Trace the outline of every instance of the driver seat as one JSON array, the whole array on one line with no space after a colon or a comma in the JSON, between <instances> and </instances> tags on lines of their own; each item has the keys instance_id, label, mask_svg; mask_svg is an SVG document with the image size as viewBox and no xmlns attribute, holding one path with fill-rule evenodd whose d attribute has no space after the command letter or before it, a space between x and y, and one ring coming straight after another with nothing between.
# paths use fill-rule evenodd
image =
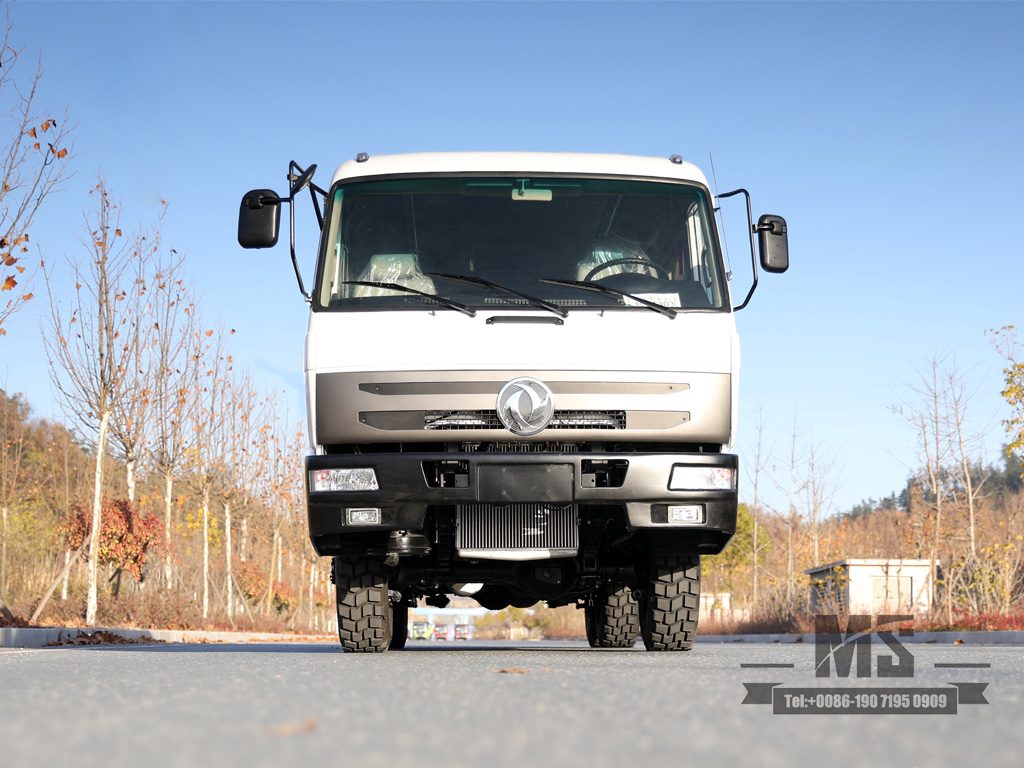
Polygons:
<instances>
[{"instance_id":1,"label":"driver seat","mask_svg":"<svg viewBox=\"0 0 1024 768\"><path fill-rule=\"evenodd\" d=\"M435 293L434 282L420 271L417 255L413 254L375 254L371 258L367 266L357 279L368 282L389 282L430 294ZM404 296L409 295L398 291L374 286L358 286L353 286L353 298L389 296Z\"/></svg>"},{"instance_id":2,"label":"driver seat","mask_svg":"<svg viewBox=\"0 0 1024 768\"><path fill-rule=\"evenodd\" d=\"M597 238L591 247L587 257L577 264L575 280L582 281L594 269L602 264L618 259L629 258L652 261L638 244L616 235L604 235ZM599 274L601 278L613 275L628 273L643 274L653 277L659 276L653 268L648 268L641 264L620 264L608 267Z\"/></svg>"}]
</instances>

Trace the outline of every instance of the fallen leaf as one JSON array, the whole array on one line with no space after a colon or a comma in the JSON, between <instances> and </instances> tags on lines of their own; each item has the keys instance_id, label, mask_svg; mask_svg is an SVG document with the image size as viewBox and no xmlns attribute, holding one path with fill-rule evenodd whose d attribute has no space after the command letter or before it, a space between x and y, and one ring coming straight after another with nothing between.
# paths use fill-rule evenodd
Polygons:
<instances>
[{"instance_id":1,"label":"fallen leaf","mask_svg":"<svg viewBox=\"0 0 1024 768\"><path fill-rule=\"evenodd\" d=\"M490 670L495 673L506 674L526 674L532 671L527 669L511 668L506 669L494 670Z\"/></svg>"},{"instance_id":2,"label":"fallen leaf","mask_svg":"<svg viewBox=\"0 0 1024 768\"><path fill-rule=\"evenodd\" d=\"M964 640L959 638L955 640L953 644L956 645L964 644Z\"/></svg>"},{"instance_id":3,"label":"fallen leaf","mask_svg":"<svg viewBox=\"0 0 1024 768\"><path fill-rule=\"evenodd\" d=\"M270 732L275 735L284 736L300 735L306 733L310 733L316 730L316 720L313 718L309 718L302 723L288 724L270 725Z\"/></svg>"}]
</instances>

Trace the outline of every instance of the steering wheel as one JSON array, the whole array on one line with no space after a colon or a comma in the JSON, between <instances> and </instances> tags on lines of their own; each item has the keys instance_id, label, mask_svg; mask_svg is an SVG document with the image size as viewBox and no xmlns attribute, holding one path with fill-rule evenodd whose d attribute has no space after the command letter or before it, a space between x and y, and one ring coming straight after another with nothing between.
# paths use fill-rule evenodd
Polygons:
<instances>
[{"instance_id":1,"label":"steering wheel","mask_svg":"<svg viewBox=\"0 0 1024 768\"><path fill-rule=\"evenodd\" d=\"M612 266L627 264L637 264L651 268L662 275L666 279L670 279L670 275L667 269L652 261L635 257L626 257L611 260L603 263L590 270L582 281L589 282L597 274Z\"/></svg>"}]
</instances>

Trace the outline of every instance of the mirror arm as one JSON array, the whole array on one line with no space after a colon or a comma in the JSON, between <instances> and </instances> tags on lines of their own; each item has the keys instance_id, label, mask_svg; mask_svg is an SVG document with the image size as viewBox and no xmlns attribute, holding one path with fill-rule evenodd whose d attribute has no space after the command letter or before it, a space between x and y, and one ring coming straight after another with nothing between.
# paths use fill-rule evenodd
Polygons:
<instances>
[{"instance_id":1,"label":"mirror arm","mask_svg":"<svg viewBox=\"0 0 1024 768\"><path fill-rule=\"evenodd\" d=\"M290 197L283 202L289 202L290 238L290 251L291 259L300 290L307 304L311 302L311 295L306 292L297 259L295 245L295 222L294 211L295 207L293 199Z\"/></svg>"},{"instance_id":2,"label":"mirror arm","mask_svg":"<svg viewBox=\"0 0 1024 768\"><path fill-rule=\"evenodd\" d=\"M753 274L753 282L745 299L734 311L739 311L746 307L750 300L758 284L758 274L756 250L754 235L758 231L753 222L750 196L747 190L741 188L733 191L717 195L718 198L725 198L740 194L745 195L748 220L748 225Z\"/></svg>"},{"instance_id":3,"label":"mirror arm","mask_svg":"<svg viewBox=\"0 0 1024 768\"><path fill-rule=\"evenodd\" d=\"M320 204L317 198L317 191L326 198L326 194L324 192L314 185L310 184L309 187L311 198L316 216L321 230L322 232L325 221Z\"/></svg>"}]
</instances>

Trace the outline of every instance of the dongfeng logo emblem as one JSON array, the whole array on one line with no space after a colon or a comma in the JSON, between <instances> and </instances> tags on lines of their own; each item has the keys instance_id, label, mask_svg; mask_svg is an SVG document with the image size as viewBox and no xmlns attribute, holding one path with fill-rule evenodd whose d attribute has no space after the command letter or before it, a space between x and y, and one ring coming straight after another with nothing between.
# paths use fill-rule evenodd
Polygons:
<instances>
[{"instance_id":1,"label":"dongfeng logo emblem","mask_svg":"<svg viewBox=\"0 0 1024 768\"><path fill-rule=\"evenodd\" d=\"M503 425L512 433L521 436L529 436L538 433L548 425L554 413L554 400L552 391L542 382L530 377L520 377L509 382L499 391L497 399L497 413Z\"/></svg>"}]
</instances>

